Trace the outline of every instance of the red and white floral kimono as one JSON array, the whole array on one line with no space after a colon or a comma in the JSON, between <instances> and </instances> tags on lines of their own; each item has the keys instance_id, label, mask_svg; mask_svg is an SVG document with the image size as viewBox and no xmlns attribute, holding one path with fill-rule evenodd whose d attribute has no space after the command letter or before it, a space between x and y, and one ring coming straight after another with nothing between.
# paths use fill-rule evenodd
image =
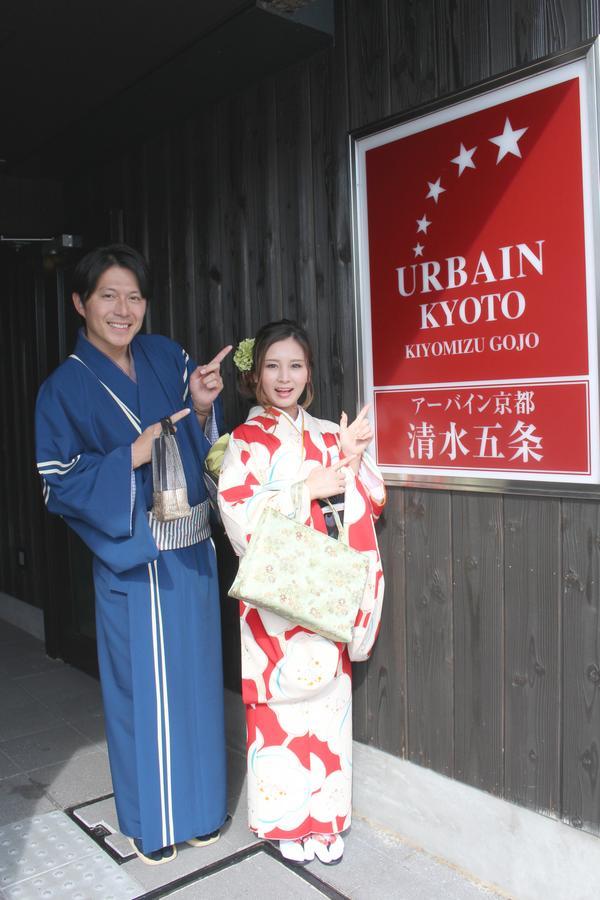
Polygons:
<instances>
[{"instance_id":1,"label":"red and white floral kimono","mask_svg":"<svg viewBox=\"0 0 600 900\"><path fill-rule=\"evenodd\" d=\"M246 705L249 825L260 837L272 839L296 839L312 833L334 834L349 828L351 815L352 744L351 660L367 660L379 629L384 583L374 524L386 501L383 480L373 463L364 455L357 476L348 468L345 498L344 523L349 529L349 544L369 556L370 574L350 645L337 644L273 614L241 601L242 693ZM290 516L294 511L293 503L301 496L301 510L298 518L320 531L327 531L319 502L310 500L308 488L292 490L292 486L304 481L313 467L333 465L339 458L339 425L316 419L300 409L296 422L279 409L254 407L245 423L234 430L223 461L219 485L219 503L226 531L237 554L242 557L265 503Z\"/></svg>"}]
</instances>

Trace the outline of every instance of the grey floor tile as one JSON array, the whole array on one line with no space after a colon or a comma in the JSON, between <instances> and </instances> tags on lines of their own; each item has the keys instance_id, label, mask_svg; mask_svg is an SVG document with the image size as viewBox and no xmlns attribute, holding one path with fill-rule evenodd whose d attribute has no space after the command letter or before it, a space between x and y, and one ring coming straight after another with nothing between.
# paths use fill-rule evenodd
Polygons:
<instances>
[{"instance_id":1,"label":"grey floor tile","mask_svg":"<svg viewBox=\"0 0 600 900\"><path fill-rule=\"evenodd\" d=\"M11 643L17 641L22 637L29 637L28 633L27 633L1 618L0 623L0 644Z\"/></svg>"},{"instance_id":2,"label":"grey floor tile","mask_svg":"<svg viewBox=\"0 0 600 900\"><path fill-rule=\"evenodd\" d=\"M236 813L232 813L232 819L223 830L223 840L230 848L230 852L247 847L258 842L258 838L249 828L247 822L246 807L245 802L241 809Z\"/></svg>"},{"instance_id":3,"label":"grey floor tile","mask_svg":"<svg viewBox=\"0 0 600 900\"><path fill-rule=\"evenodd\" d=\"M171 895L179 900L197 898L204 900L222 900L226 897L230 900L280 900L317 900L325 895L292 871L265 854L260 853L216 874L203 879L195 884L190 885Z\"/></svg>"},{"instance_id":4,"label":"grey floor tile","mask_svg":"<svg viewBox=\"0 0 600 900\"><path fill-rule=\"evenodd\" d=\"M99 687L94 691L84 691L75 697L71 698L57 698L53 700L42 701L60 718L66 720L68 716L72 715L73 706L76 706L83 715L100 715L103 711L103 705Z\"/></svg>"},{"instance_id":5,"label":"grey floor tile","mask_svg":"<svg viewBox=\"0 0 600 900\"><path fill-rule=\"evenodd\" d=\"M16 708L24 702L31 699L31 695L24 690L20 683L20 679L7 678L2 680L0 691L0 707L10 709ZM4 650L0 645L0 656Z\"/></svg>"},{"instance_id":6,"label":"grey floor tile","mask_svg":"<svg viewBox=\"0 0 600 900\"><path fill-rule=\"evenodd\" d=\"M340 863L333 867L326 868L316 859L307 867L316 875L349 896L359 896L358 890L372 872L380 867L391 867L397 863L396 855L393 851L390 858L386 860L380 852L380 848L360 839L361 834L364 829L362 823L355 821L350 831L344 836L345 846L344 856ZM413 851L401 844L398 856L408 855Z\"/></svg>"},{"instance_id":7,"label":"grey floor tile","mask_svg":"<svg viewBox=\"0 0 600 900\"><path fill-rule=\"evenodd\" d=\"M345 850L343 860L339 865L326 869L316 861L310 864L309 869L340 891L353 898L369 898L373 889L373 873L377 873L375 882L378 900L439 900L442 896L446 900L482 900L494 896L450 867L415 849L389 833L377 830L367 823L356 819L345 837Z\"/></svg>"},{"instance_id":8,"label":"grey floor tile","mask_svg":"<svg viewBox=\"0 0 600 900\"><path fill-rule=\"evenodd\" d=\"M175 892L170 894L170 898L177 898L177 900L199 900L200 897L204 898L207 895L202 892L201 884L195 883L183 888ZM0 892L0 898L3 896Z\"/></svg>"},{"instance_id":9,"label":"grey floor tile","mask_svg":"<svg viewBox=\"0 0 600 900\"><path fill-rule=\"evenodd\" d=\"M31 637L30 642L26 642L22 645L16 646L8 644L3 645L0 655L0 672L4 677L19 678L49 672L53 672L64 665L62 662L48 658L40 649L42 645Z\"/></svg>"},{"instance_id":10,"label":"grey floor tile","mask_svg":"<svg viewBox=\"0 0 600 900\"><path fill-rule=\"evenodd\" d=\"M83 752L89 752L94 749L94 744L82 734L76 731L67 724L63 723L45 731L1 742L0 749L18 766L21 771L27 771L66 761Z\"/></svg>"},{"instance_id":11,"label":"grey floor tile","mask_svg":"<svg viewBox=\"0 0 600 900\"><path fill-rule=\"evenodd\" d=\"M401 884L404 889L404 896L409 900L433 900L434 897L443 896L445 900L481 900L498 896L488 891L479 885L466 879L461 873L417 850L395 873L387 873L387 877L381 881L384 892L387 884L388 896L394 896L393 889ZM395 879L390 878L390 874L395 874Z\"/></svg>"},{"instance_id":12,"label":"grey floor tile","mask_svg":"<svg viewBox=\"0 0 600 900\"><path fill-rule=\"evenodd\" d=\"M0 750L0 780L8 777L15 774L19 771L17 766Z\"/></svg>"},{"instance_id":13,"label":"grey floor tile","mask_svg":"<svg viewBox=\"0 0 600 900\"><path fill-rule=\"evenodd\" d=\"M21 681L21 685L33 696L44 701L51 699L59 692L68 697L77 696L82 690L98 688L99 684L97 680L65 663L59 662L55 670L49 674L33 675Z\"/></svg>"},{"instance_id":14,"label":"grey floor tile","mask_svg":"<svg viewBox=\"0 0 600 900\"><path fill-rule=\"evenodd\" d=\"M19 681L21 687L50 709L64 718L71 716L77 711L78 715L98 714L102 712L102 700L99 682L87 675L61 663L57 669L40 674L32 675Z\"/></svg>"},{"instance_id":15,"label":"grey floor tile","mask_svg":"<svg viewBox=\"0 0 600 900\"><path fill-rule=\"evenodd\" d=\"M112 793L112 784L107 753L94 747L91 751L73 757L64 763L35 770L29 774L30 780L42 788L58 807L65 808Z\"/></svg>"},{"instance_id":16,"label":"grey floor tile","mask_svg":"<svg viewBox=\"0 0 600 900\"><path fill-rule=\"evenodd\" d=\"M230 855L233 851L232 846L222 839L215 843L203 848L194 848L184 844L179 844L177 859L167 864L154 867L150 867L137 858L124 864L123 867L129 874L143 885L146 891L156 888L190 873L195 872Z\"/></svg>"},{"instance_id":17,"label":"grey floor tile","mask_svg":"<svg viewBox=\"0 0 600 900\"><path fill-rule=\"evenodd\" d=\"M163 865L153 867L146 865L140 860L136 858L122 865L123 869L133 878L141 883L145 891L153 890L203 867L203 862L198 860L197 855L201 850L179 845L177 858L171 862ZM219 858L211 855L211 863ZM208 853L215 844L205 850Z\"/></svg>"},{"instance_id":18,"label":"grey floor tile","mask_svg":"<svg viewBox=\"0 0 600 900\"><path fill-rule=\"evenodd\" d=\"M4 646L28 646L34 643L39 648L40 652L45 655L45 649L42 641L25 631L9 623L4 620L0 620L0 645Z\"/></svg>"},{"instance_id":19,"label":"grey floor tile","mask_svg":"<svg viewBox=\"0 0 600 900\"><path fill-rule=\"evenodd\" d=\"M68 722L74 729L82 734L94 743L106 745L105 723L104 716L101 712L82 716L74 714L67 714L66 718Z\"/></svg>"},{"instance_id":20,"label":"grey floor tile","mask_svg":"<svg viewBox=\"0 0 600 900\"><path fill-rule=\"evenodd\" d=\"M56 807L46 794L42 785L32 783L26 775L19 774L0 781L0 825L6 824L49 811L54 810Z\"/></svg>"},{"instance_id":21,"label":"grey floor tile","mask_svg":"<svg viewBox=\"0 0 600 900\"><path fill-rule=\"evenodd\" d=\"M457 889L461 892L450 891L444 881L433 878L424 877L423 873L409 869L405 871L399 870L380 870L377 875L376 883L378 900L441 900L473 900L477 898L481 900L486 896L491 897L466 881ZM354 890L352 896L358 898L368 898L373 885L373 879L365 881Z\"/></svg>"},{"instance_id":22,"label":"grey floor tile","mask_svg":"<svg viewBox=\"0 0 600 900\"><path fill-rule=\"evenodd\" d=\"M244 788L246 776L247 764L246 756L228 749L227 762L227 769L228 783L227 785L229 802L237 805L239 797Z\"/></svg>"},{"instance_id":23,"label":"grey floor tile","mask_svg":"<svg viewBox=\"0 0 600 900\"><path fill-rule=\"evenodd\" d=\"M0 741L4 741L25 736L49 729L56 725L58 715L20 688L18 694L15 690L8 701L0 700Z\"/></svg>"}]
</instances>

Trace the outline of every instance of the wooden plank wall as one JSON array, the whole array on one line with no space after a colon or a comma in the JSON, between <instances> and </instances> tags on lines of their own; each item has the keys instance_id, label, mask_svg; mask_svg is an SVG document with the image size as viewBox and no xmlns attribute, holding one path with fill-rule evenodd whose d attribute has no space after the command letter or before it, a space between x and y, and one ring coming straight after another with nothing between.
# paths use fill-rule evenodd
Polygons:
<instances>
[{"instance_id":1,"label":"wooden plank wall","mask_svg":"<svg viewBox=\"0 0 600 900\"><path fill-rule=\"evenodd\" d=\"M45 290L39 249L22 249L18 251L3 246L0 251L0 366L2 393L0 427L3 464L0 468L1 513L0 519L0 590L42 607L47 576L47 547L41 486L36 474L33 426L35 397L48 365L45 342L37 342L36 335L45 333ZM24 554L23 561L19 561L19 551Z\"/></svg>"},{"instance_id":2,"label":"wooden plank wall","mask_svg":"<svg viewBox=\"0 0 600 900\"><path fill-rule=\"evenodd\" d=\"M69 185L72 227L86 234L89 244L122 237L147 251L157 272L157 295L152 307L152 328L171 334L204 361L226 343L251 334L260 323L283 314L296 317L312 331L319 361L316 412L330 418L356 406L347 131L581 42L600 31L598 0L338 0L335 48L199 112L187 122L119 156L115 161ZM394 488L380 533L389 589L382 631L370 664L358 667L355 680L355 735L360 740L589 831L600 833L600 505L595 503ZM237 679L235 616L225 613L232 648L228 669L230 684ZM234 424L244 412L231 386L226 395L227 418Z\"/></svg>"}]
</instances>

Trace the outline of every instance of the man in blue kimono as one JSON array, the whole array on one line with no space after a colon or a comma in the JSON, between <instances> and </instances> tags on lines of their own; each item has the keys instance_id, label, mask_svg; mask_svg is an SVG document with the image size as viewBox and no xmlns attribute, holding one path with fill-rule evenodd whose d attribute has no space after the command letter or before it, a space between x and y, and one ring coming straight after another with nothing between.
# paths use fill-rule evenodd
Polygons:
<instances>
[{"instance_id":1,"label":"man in blue kimono","mask_svg":"<svg viewBox=\"0 0 600 900\"><path fill-rule=\"evenodd\" d=\"M174 858L178 841L200 846L216 840L226 816L225 756L219 599L214 548L210 536L208 503L203 478L204 457L217 434L215 402L223 387L219 364L231 348L225 348L207 365L197 367L179 345L161 335L140 335L149 295L149 270L141 254L125 245L114 245L87 253L74 270L73 303L85 322L73 352L41 386L36 407L37 462L48 510L62 516L93 552L98 651L110 762L120 829L131 838L138 856L154 866ZM152 445L165 416L178 423L176 438L185 473L191 515L167 523L153 518Z\"/></svg>"}]
</instances>

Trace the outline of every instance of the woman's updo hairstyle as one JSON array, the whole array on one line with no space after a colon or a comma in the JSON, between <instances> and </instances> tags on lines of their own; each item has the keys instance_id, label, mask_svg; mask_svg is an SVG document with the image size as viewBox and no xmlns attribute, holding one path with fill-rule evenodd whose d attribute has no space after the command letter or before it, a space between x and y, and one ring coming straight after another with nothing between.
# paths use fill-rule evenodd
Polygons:
<instances>
[{"instance_id":1,"label":"woman's updo hairstyle","mask_svg":"<svg viewBox=\"0 0 600 900\"><path fill-rule=\"evenodd\" d=\"M269 405L261 389L260 376L268 349L275 343L292 337L303 348L308 371L308 379L305 390L300 399L300 405L306 410L314 399L314 393L312 380L313 366L313 353L307 333L302 327L292 320L286 318L263 325L257 332L253 348L252 367L249 371L238 371L238 387L241 395L248 399L254 399L263 406Z\"/></svg>"}]
</instances>

